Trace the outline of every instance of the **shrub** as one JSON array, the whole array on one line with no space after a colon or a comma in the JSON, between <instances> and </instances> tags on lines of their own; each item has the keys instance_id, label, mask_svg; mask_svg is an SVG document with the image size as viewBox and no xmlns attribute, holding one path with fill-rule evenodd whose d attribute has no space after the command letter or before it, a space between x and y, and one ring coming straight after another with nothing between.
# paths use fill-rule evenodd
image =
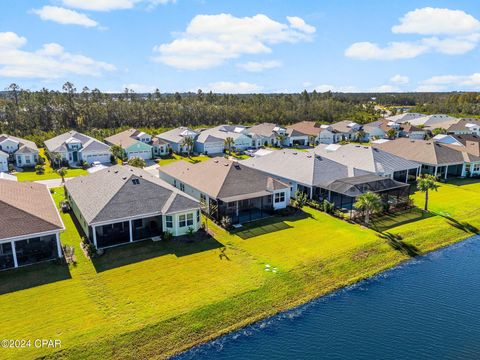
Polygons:
<instances>
[{"instance_id":1,"label":"shrub","mask_svg":"<svg viewBox=\"0 0 480 360\"><path fill-rule=\"evenodd\" d=\"M303 208L303 207L306 203L308 201L307 194L301 191L297 190L295 193L295 197L291 200L292 207L293 206L299 209Z\"/></svg>"},{"instance_id":2,"label":"shrub","mask_svg":"<svg viewBox=\"0 0 480 360\"><path fill-rule=\"evenodd\" d=\"M15 171L15 167L11 164L8 164L8 171L11 172Z\"/></svg>"},{"instance_id":3,"label":"shrub","mask_svg":"<svg viewBox=\"0 0 480 360\"><path fill-rule=\"evenodd\" d=\"M137 157L133 157L128 160L128 165L135 167L142 168L146 166L146 163L144 159Z\"/></svg>"},{"instance_id":4,"label":"shrub","mask_svg":"<svg viewBox=\"0 0 480 360\"><path fill-rule=\"evenodd\" d=\"M85 251L88 257L92 257L96 255L97 254L97 250L94 244L89 241L86 237L82 237L81 244L82 247Z\"/></svg>"},{"instance_id":5,"label":"shrub","mask_svg":"<svg viewBox=\"0 0 480 360\"><path fill-rule=\"evenodd\" d=\"M89 168L90 166L88 162L84 161L81 163L82 168L85 170Z\"/></svg>"},{"instance_id":6,"label":"shrub","mask_svg":"<svg viewBox=\"0 0 480 360\"><path fill-rule=\"evenodd\" d=\"M325 199L321 204L322 210L323 211L328 214L333 214L335 210L335 206L334 203L330 202L329 201Z\"/></svg>"},{"instance_id":7,"label":"shrub","mask_svg":"<svg viewBox=\"0 0 480 360\"><path fill-rule=\"evenodd\" d=\"M166 230L163 234L163 240L165 241L169 241L173 238L173 234L171 232L167 231Z\"/></svg>"},{"instance_id":8,"label":"shrub","mask_svg":"<svg viewBox=\"0 0 480 360\"><path fill-rule=\"evenodd\" d=\"M37 175L41 175L44 174L45 170L44 166L39 164L35 166L35 171Z\"/></svg>"},{"instance_id":9,"label":"shrub","mask_svg":"<svg viewBox=\"0 0 480 360\"><path fill-rule=\"evenodd\" d=\"M44 165L45 163L45 159L41 156L39 156L37 161L37 165Z\"/></svg>"},{"instance_id":10,"label":"shrub","mask_svg":"<svg viewBox=\"0 0 480 360\"><path fill-rule=\"evenodd\" d=\"M229 229L231 227L232 223L232 219L228 216L223 216L221 220L221 226L225 229Z\"/></svg>"}]
</instances>

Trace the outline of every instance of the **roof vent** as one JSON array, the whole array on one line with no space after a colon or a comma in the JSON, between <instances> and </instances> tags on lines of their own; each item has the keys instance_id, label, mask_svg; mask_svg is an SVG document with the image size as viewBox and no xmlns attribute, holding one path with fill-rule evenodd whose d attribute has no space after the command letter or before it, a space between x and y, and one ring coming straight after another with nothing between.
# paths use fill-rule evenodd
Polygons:
<instances>
[{"instance_id":1,"label":"roof vent","mask_svg":"<svg viewBox=\"0 0 480 360\"><path fill-rule=\"evenodd\" d=\"M124 180L126 180L128 178L124 176L124 177L121 178Z\"/></svg>"},{"instance_id":2,"label":"roof vent","mask_svg":"<svg viewBox=\"0 0 480 360\"><path fill-rule=\"evenodd\" d=\"M134 185L138 185L140 183L139 179L135 179L137 178L133 179L132 178L132 182Z\"/></svg>"}]
</instances>

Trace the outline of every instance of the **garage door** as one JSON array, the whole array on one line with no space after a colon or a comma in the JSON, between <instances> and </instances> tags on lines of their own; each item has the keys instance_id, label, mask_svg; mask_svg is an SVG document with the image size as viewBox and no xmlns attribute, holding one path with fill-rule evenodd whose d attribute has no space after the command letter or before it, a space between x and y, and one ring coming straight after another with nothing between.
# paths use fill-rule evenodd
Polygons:
<instances>
[{"instance_id":1,"label":"garage door","mask_svg":"<svg viewBox=\"0 0 480 360\"><path fill-rule=\"evenodd\" d=\"M106 153L102 154L83 154L82 157L83 160L91 164L92 163L96 161L97 161L101 163L109 163L110 161L110 154Z\"/></svg>"},{"instance_id":2,"label":"garage door","mask_svg":"<svg viewBox=\"0 0 480 360\"><path fill-rule=\"evenodd\" d=\"M152 158L152 154L151 151L135 151L133 152L129 152L129 158L136 157L138 157L147 160Z\"/></svg>"},{"instance_id":3,"label":"garage door","mask_svg":"<svg viewBox=\"0 0 480 360\"><path fill-rule=\"evenodd\" d=\"M224 149L223 143L208 143L206 144L205 145L205 149L208 154L218 154L223 153L223 149Z\"/></svg>"}]
</instances>

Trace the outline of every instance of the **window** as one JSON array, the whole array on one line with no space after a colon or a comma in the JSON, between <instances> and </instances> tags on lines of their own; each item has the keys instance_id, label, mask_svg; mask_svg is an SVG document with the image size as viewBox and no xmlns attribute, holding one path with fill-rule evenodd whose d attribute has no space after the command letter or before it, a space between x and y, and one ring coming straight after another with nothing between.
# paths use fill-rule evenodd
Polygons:
<instances>
[{"instance_id":1,"label":"window","mask_svg":"<svg viewBox=\"0 0 480 360\"><path fill-rule=\"evenodd\" d=\"M179 227L185 227L186 225L186 215L182 214L184 215L180 215L179 218Z\"/></svg>"},{"instance_id":2,"label":"window","mask_svg":"<svg viewBox=\"0 0 480 360\"><path fill-rule=\"evenodd\" d=\"M26 157L26 164L30 164L31 163L30 158Z\"/></svg>"},{"instance_id":3,"label":"window","mask_svg":"<svg viewBox=\"0 0 480 360\"><path fill-rule=\"evenodd\" d=\"M187 226L193 226L193 213L189 213L188 215L187 213Z\"/></svg>"},{"instance_id":4,"label":"window","mask_svg":"<svg viewBox=\"0 0 480 360\"><path fill-rule=\"evenodd\" d=\"M185 191L185 185L182 183L180 183L180 189L181 191Z\"/></svg>"},{"instance_id":5,"label":"window","mask_svg":"<svg viewBox=\"0 0 480 360\"><path fill-rule=\"evenodd\" d=\"M177 186L176 181L176 179L174 179L173 182L174 187L176 187Z\"/></svg>"},{"instance_id":6,"label":"window","mask_svg":"<svg viewBox=\"0 0 480 360\"><path fill-rule=\"evenodd\" d=\"M143 222L142 219L137 219L133 221L133 227L136 229L141 228L143 226Z\"/></svg>"},{"instance_id":7,"label":"window","mask_svg":"<svg viewBox=\"0 0 480 360\"><path fill-rule=\"evenodd\" d=\"M200 200L202 203L206 203L206 196L204 194L200 194Z\"/></svg>"},{"instance_id":8,"label":"window","mask_svg":"<svg viewBox=\"0 0 480 360\"><path fill-rule=\"evenodd\" d=\"M135 185L138 185L140 183L139 180L140 179L132 179L132 183Z\"/></svg>"},{"instance_id":9,"label":"window","mask_svg":"<svg viewBox=\"0 0 480 360\"><path fill-rule=\"evenodd\" d=\"M173 217L169 215L167 215L166 218L166 228L173 228Z\"/></svg>"},{"instance_id":10,"label":"window","mask_svg":"<svg viewBox=\"0 0 480 360\"><path fill-rule=\"evenodd\" d=\"M201 223L200 222L200 210L197 210L197 224Z\"/></svg>"},{"instance_id":11,"label":"window","mask_svg":"<svg viewBox=\"0 0 480 360\"><path fill-rule=\"evenodd\" d=\"M280 203L285 202L285 193L283 192L278 192L280 193L275 193L275 203Z\"/></svg>"},{"instance_id":12,"label":"window","mask_svg":"<svg viewBox=\"0 0 480 360\"><path fill-rule=\"evenodd\" d=\"M480 170L480 164L474 164L473 167L473 171L475 172L479 172Z\"/></svg>"}]
</instances>

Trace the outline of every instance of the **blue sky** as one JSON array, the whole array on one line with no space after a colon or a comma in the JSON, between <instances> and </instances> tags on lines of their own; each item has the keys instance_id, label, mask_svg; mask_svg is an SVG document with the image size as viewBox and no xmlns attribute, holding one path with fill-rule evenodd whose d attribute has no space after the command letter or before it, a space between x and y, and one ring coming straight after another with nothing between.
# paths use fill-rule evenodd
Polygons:
<instances>
[{"instance_id":1,"label":"blue sky","mask_svg":"<svg viewBox=\"0 0 480 360\"><path fill-rule=\"evenodd\" d=\"M73 82L79 90L84 86L105 91L121 91L125 86L141 92L159 88L161 92L208 90L220 92L297 92L305 89L323 91L422 91L480 90L480 8L476 1L379 1L369 0L293 1L147 0L25 0L0 2L0 89L14 82L33 91L43 87L59 89L66 80Z\"/></svg>"}]
</instances>

